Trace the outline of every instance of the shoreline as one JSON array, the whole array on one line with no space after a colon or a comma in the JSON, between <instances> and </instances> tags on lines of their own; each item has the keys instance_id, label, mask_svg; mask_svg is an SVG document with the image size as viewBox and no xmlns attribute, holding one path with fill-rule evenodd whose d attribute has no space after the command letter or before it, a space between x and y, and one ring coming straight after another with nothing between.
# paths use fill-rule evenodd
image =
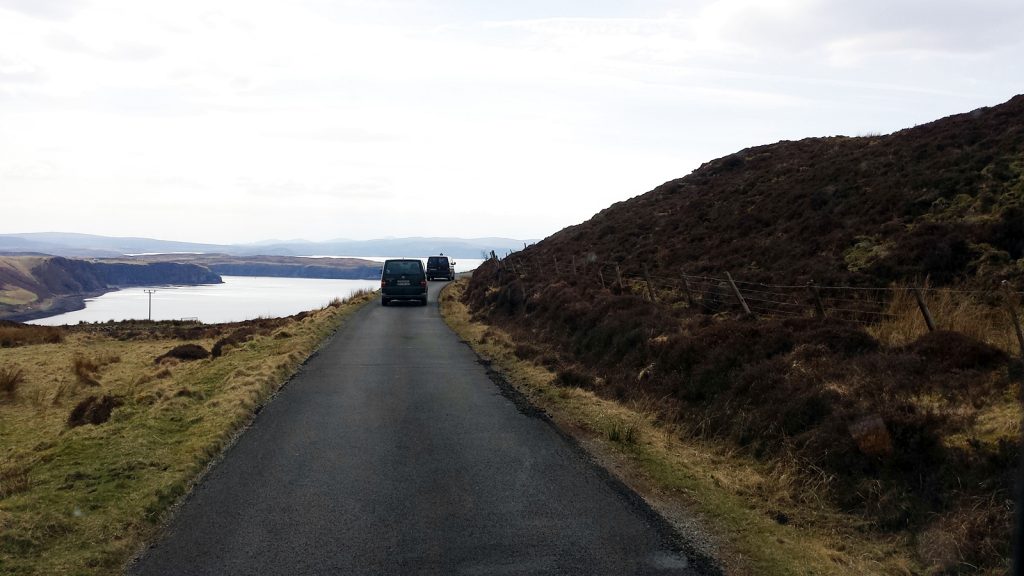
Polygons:
<instances>
[{"instance_id":1,"label":"shoreline","mask_svg":"<svg viewBox=\"0 0 1024 576\"><path fill-rule=\"evenodd\" d=\"M49 300L53 303L45 309L24 310L6 314L0 314L0 320L23 323L30 321L84 309L86 298L94 298L110 292L116 291L121 288L111 288L106 290L55 296Z\"/></svg>"}]
</instances>

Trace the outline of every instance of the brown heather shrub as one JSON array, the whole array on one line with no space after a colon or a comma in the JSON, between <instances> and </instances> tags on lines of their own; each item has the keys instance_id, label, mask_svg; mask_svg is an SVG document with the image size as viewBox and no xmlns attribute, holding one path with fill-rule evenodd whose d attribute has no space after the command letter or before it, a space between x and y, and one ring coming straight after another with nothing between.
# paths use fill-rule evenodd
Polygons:
<instances>
[{"instance_id":1,"label":"brown heather shrub","mask_svg":"<svg viewBox=\"0 0 1024 576\"><path fill-rule=\"evenodd\" d=\"M236 330L227 336L217 341L211 349L211 357L216 358L220 357L224 352L225 347L232 346L236 346L247 341L261 332L254 326L245 326Z\"/></svg>"},{"instance_id":2,"label":"brown heather shrub","mask_svg":"<svg viewBox=\"0 0 1024 576\"><path fill-rule=\"evenodd\" d=\"M204 359L210 356L209 352L201 346L196 344L184 344L175 347L155 359L155 363L160 364L164 359L171 358L188 361Z\"/></svg>"},{"instance_id":3,"label":"brown heather shrub","mask_svg":"<svg viewBox=\"0 0 1024 576\"><path fill-rule=\"evenodd\" d=\"M24 382L25 378L24 371L19 367L6 367L0 369L0 400L6 400L10 401L15 399L19 388Z\"/></svg>"},{"instance_id":4,"label":"brown heather shrub","mask_svg":"<svg viewBox=\"0 0 1024 576\"><path fill-rule=\"evenodd\" d=\"M529 360L535 358L540 354L540 350L536 347L530 344L520 343L515 346L514 353L518 359L525 360Z\"/></svg>"},{"instance_id":5,"label":"brown heather shrub","mask_svg":"<svg viewBox=\"0 0 1024 576\"><path fill-rule=\"evenodd\" d=\"M943 330L937 330L923 335L903 348L933 365L933 369L944 371L989 370L1006 363L1009 359L1005 352L989 344L962 333Z\"/></svg>"},{"instance_id":6,"label":"brown heather shrub","mask_svg":"<svg viewBox=\"0 0 1024 576\"><path fill-rule=\"evenodd\" d=\"M1005 549L1006 543L1001 541L998 535L1005 534L1012 521L1012 509L1010 500L996 501L986 498L969 497L956 502L952 510L922 531L917 538L917 547L920 555L930 560L932 574L952 574L975 573L975 571L965 570L965 566L998 565L1008 557ZM994 574L998 572L983 572Z\"/></svg>"},{"instance_id":7,"label":"brown heather shrub","mask_svg":"<svg viewBox=\"0 0 1024 576\"><path fill-rule=\"evenodd\" d=\"M594 378L590 375L573 368L566 368L558 372L555 382L557 385L567 387L575 387L587 389L593 388L594 382Z\"/></svg>"},{"instance_id":8,"label":"brown heather shrub","mask_svg":"<svg viewBox=\"0 0 1024 576\"><path fill-rule=\"evenodd\" d=\"M63 333L61 329L55 327L30 325L4 321L0 321L0 348L39 344L58 343L63 342Z\"/></svg>"},{"instance_id":9,"label":"brown heather shrub","mask_svg":"<svg viewBox=\"0 0 1024 576\"><path fill-rule=\"evenodd\" d=\"M101 397L93 396L87 397L74 407L68 417L67 424L70 427L75 427L87 424L99 425L108 421L114 408L123 405L123 399L113 396L105 395Z\"/></svg>"}]
</instances>

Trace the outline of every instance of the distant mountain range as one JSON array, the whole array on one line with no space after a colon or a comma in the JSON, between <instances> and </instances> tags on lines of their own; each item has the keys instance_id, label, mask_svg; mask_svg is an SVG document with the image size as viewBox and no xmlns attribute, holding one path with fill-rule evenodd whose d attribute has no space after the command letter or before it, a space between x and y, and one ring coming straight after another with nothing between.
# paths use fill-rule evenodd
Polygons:
<instances>
[{"instance_id":1,"label":"distant mountain range","mask_svg":"<svg viewBox=\"0 0 1024 576\"><path fill-rule=\"evenodd\" d=\"M423 257L441 253L460 258L479 258L493 250L500 255L510 251L519 250L532 241L503 238L476 238L470 239L429 237L393 238L369 240L335 240L320 242L294 240L261 242L249 244L207 244L132 237L113 237L73 233L47 232L36 233L0 234L0 253L38 253L69 257L103 258L134 254L177 253L215 253L239 256L267 255L274 256L396 256Z\"/></svg>"}]
</instances>

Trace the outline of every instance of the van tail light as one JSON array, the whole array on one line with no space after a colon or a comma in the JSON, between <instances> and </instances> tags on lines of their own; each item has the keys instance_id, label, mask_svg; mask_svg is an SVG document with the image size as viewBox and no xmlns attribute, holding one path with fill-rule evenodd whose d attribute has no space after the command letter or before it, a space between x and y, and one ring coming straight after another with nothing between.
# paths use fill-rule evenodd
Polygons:
<instances>
[{"instance_id":1,"label":"van tail light","mask_svg":"<svg viewBox=\"0 0 1024 576\"><path fill-rule=\"evenodd\" d=\"M427 287L427 282L424 278L424 280L421 280L420 284L422 288L423 287Z\"/></svg>"},{"instance_id":2,"label":"van tail light","mask_svg":"<svg viewBox=\"0 0 1024 576\"><path fill-rule=\"evenodd\" d=\"M382 279L381 282L381 288L383 288L387 286L387 281L384 279Z\"/></svg>"}]
</instances>

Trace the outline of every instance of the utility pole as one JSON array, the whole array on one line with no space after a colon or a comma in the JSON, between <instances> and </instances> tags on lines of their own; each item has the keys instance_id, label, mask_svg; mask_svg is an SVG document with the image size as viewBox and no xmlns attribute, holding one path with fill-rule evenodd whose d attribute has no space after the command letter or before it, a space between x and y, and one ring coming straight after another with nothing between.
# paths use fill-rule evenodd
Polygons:
<instances>
[{"instance_id":1,"label":"utility pole","mask_svg":"<svg viewBox=\"0 0 1024 576\"><path fill-rule=\"evenodd\" d=\"M152 295L158 290L152 289L145 289L144 292L148 293L149 299L149 309L148 320L152 321Z\"/></svg>"}]
</instances>

